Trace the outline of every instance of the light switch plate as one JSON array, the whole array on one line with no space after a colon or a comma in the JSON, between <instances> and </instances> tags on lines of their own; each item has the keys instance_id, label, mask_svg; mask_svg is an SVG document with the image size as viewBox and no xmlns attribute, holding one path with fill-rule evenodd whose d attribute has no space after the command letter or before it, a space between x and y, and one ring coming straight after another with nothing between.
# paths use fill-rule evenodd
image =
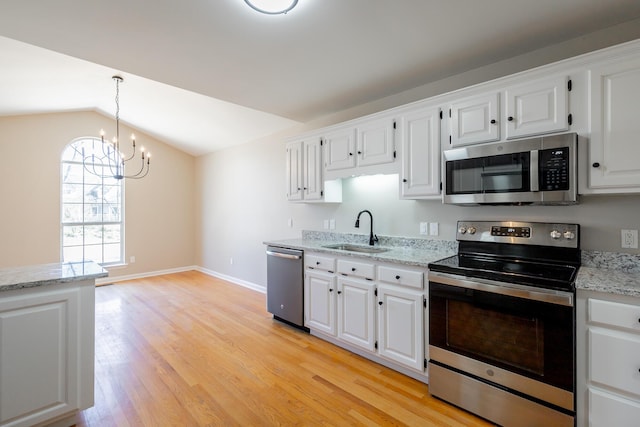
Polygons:
<instances>
[{"instance_id":1,"label":"light switch plate","mask_svg":"<svg viewBox=\"0 0 640 427\"><path fill-rule=\"evenodd\" d=\"M325 229L329 229L329 221L330 220L326 219L324 220L323 221L323 228Z\"/></svg>"},{"instance_id":2,"label":"light switch plate","mask_svg":"<svg viewBox=\"0 0 640 427\"><path fill-rule=\"evenodd\" d=\"M428 223L426 222L420 222L419 227L419 231L421 235L427 235L428 233Z\"/></svg>"},{"instance_id":3,"label":"light switch plate","mask_svg":"<svg viewBox=\"0 0 640 427\"><path fill-rule=\"evenodd\" d=\"M439 224L436 222L431 222L433 223L429 223L429 235L434 236L438 236L439 234Z\"/></svg>"},{"instance_id":4,"label":"light switch plate","mask_svg":"<svg viewBox=\"0 0 640 427\"><path fill-rule=\"evenodd\" d=\"M333 230L334 228L335 230L335 219L330 219L329 222L329 229Z\"/></svg>"}]
</instances>

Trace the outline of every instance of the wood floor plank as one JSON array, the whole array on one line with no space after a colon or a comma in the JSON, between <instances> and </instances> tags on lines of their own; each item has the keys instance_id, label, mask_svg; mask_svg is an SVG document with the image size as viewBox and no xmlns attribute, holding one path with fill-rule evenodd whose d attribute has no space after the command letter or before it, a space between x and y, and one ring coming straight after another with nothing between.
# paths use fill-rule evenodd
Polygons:
<instances>
[{"instance_id":1,"label":"wood floor plank","mask_svg":"<svg viewBox=\"0 0 640 427\"><path fill-rule=\"evenodd\" d=\"M338 426L490 426L487 422L430 396L426 385L275 320L266 313L265 295L192 271L125 282L96 288L96 373L95 406L82 412L77 427L97 426Z\"/></svg>"}]
</instances>

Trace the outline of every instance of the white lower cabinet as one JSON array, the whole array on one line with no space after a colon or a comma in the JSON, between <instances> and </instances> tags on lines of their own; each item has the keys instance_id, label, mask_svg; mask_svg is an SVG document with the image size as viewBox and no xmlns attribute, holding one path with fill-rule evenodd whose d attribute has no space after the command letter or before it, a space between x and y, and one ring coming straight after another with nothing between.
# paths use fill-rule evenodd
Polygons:
<instances>
[{"instance_id":1,"label":"white lower cabinet","mask_svg":"<svg viewBox=\"0 0 640 427\"><path fill-rule=\"evenodd\" d=\"M577 401L578 425L597 427L602 426L630 427L637 426L640 419L640 299L594 292L579 291L577 298Z\"/></svg>"},{"instance_id":2,"label":"white lower cabinet","mask_svg":"<svg viewBox=\"0 0 640 427\"><path fill-rule=\"evenodd\" d=\"M379 306L378 321L379 342L378 347L380 355L387 358L417 370L424 369L423 314L424 292L392 286L379 286L378 291L378 302Z\"/></svg>"},{"instance_id":3,"label":"white lower cabinet","mask_svg":"<svg viewBox=\"0 0 640 427\"><path fill-rule=\"evenodd\" d=\"M334 274L320 271L305 271L305 324L308 328L324 332L332 335L336 335L336 326L335 311L336 301L335 297L336 293L336 278Z\"/></svg>"},{"instance_id":4,"label":"white lower cabinet","mask_svg":"<svg viewBox=\"0 0 640 427\"><path fill-rule=\"evenodd\" d=\"M35 287L17 291L5 291L0 300L0 425L14 427L35 425L51 422L93 405L94 391L94 280L67 285Z\"/></svg>"},{"instance_id":5,"label":"white lower cabinet","mask_svg":"<svg viewBox=\"0 0 640 427\"><path fill-rule=\"evenodd\" d=\"M371 282L362 280L339 277L337 280L338 330L338 338L369 351L374 351L376 342L375 323L375 285Z\"/></svg>"},{"instance_id":6,"label":"white lower cabinet","mask_svg":"<svg viewBox=\"0 0 640 427\"><path fill-rule=\"evenodd\" d=\"M377 264L365 259L350 257L331 258L325 254L305 253L305 324L313 334L425 382L426 303L424 287L424 269L384 263Z\"/></svg>"}]
</instances>

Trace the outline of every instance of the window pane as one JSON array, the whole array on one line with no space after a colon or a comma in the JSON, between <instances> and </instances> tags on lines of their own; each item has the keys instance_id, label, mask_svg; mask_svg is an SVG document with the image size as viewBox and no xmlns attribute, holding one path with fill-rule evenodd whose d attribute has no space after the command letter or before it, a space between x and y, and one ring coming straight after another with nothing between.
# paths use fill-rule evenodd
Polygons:
<instances>
[{"instance_id":1,"label":"window pane","mask_svg":"<svg viewBox=\"0 0 640 427\"><path fill-rule=\"evenodd\" d=\"M121 239L121 224L115 225L104 225L104 240L105 244L108 243L120 243Z\"/></svg>"},{"instance_id":2,"label":"window pane","mask_svg":"<svg viewBox=\"0 0 640 427\"><path fill-rule=\"evenodd\" d=\"M76 204L70 203L65 203L63 206L62 221L66 223L73 222L83 222L83 205L80 203Z\"/></svg>"},{"instance_id":3,"label":"window pane","mask_svg":"<svg viewBox=\"0 0 640 427\"><path fill-rule=\"evenodd\" d=\"M104 263L110 263L121 262L120 243L116 244L104 244Z\"/></svg>"},{"instance_id":4,"label":"window pane","mask_svg":"<svg viewBox=\"0 0 640 427\"><path fill-rule=\"evenodd\" d=\"M79 245L83 245L83 236L84 226L63 226L63 247Z\"/></svg>"},{"instance_id":5,"label":"window pane","mask_svg":"<svg viewBox=\"0 0 640 427\"><path fill-rule=\"evenodd\" d=\"M83 260L83 246L74 246L70 247L63 247L63 262L78 262Z\"/></svg>"},{"instance_id":6,"label":"window pane","mask_svg":"<svg viewBox=\"0 0 640 427\"><path fill-rule=\"evenodd\" d=\"M111 185L108 186L106 185L102 187L103 193L103 201L107 203L118 204L121 198L120 193L120 185L115 186Z\"/></svg>"},{"instance_id":7,"label":"window pane","mask_svg":"<svg viewBox=\"0 0 640 427\"><path fill-rule=\"evenodd\" d=\"M85 259L93 261L97 263L102 263L104 262L102 258L102 246L103 245L100 244L96 245L85 245Z\"/></svg>"},{"instance_id":8,"label":"window pane","mask_svg":"<svg viewBox=\"0 0 640 427\"><path fill-rule=\"evenodd\" d=\"M62 193L63 202L77 202L82 203L84 195L83 190L83 186L79 184L74 184L66 183L68 184L63 184L62 189Z\"/></svg>"},{"instance_id":9,"label":"window pane","mask_svg":"<svg viewBox=\"0 0 640 427\"><path fill-rule=\"evenodd\" d=\"M91 225L89 226L85 226L85 245L98 244L102 244L103 240L103 225Z\"/></svg>"}]
</instances>

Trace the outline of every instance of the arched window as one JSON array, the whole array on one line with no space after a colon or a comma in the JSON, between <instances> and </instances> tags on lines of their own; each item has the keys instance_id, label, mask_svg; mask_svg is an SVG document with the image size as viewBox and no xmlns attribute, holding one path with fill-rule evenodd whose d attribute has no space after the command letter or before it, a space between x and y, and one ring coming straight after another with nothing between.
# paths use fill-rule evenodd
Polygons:
<instances>
[{"instance_id":1,"label":"arched window","mask_svg":"<svg viewBox=\"0 0 640 427\"><path fill-rule=\"evenodd\" d=\"M91 260L102 265L118 264L123 263L124 251L123 192L122 180L97 176L88 170L102 172L100 163L92 164L90 159L102 157L102 141L98 138L81 138L73 141L63 151L61 165L61 180L62 184L61 199L61 257L63 262ZM90 163L83 162L86 158Z\"/></svg>"}]
</instances>

